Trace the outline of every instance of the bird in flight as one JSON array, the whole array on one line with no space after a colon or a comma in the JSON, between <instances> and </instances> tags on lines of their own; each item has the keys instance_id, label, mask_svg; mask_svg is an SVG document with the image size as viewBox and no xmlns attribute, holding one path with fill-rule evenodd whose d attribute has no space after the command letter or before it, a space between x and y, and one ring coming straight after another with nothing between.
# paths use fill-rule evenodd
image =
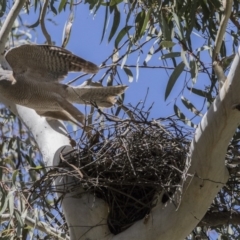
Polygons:
<instances>
[{"instance_id":1,"label":"bird in flight","mask_svg":"<svg viewBox=\"0 0 240 240\"><path fill-rule=\"evenodd\" d=\"M85 123L85 117L83 113L71 103L86 104L94 103L100 107L110 107L114 105L116 101L116 97L121 94L126 90L127 86L121 85L105 87L93 84L89 84L88 81L79 86L75 87L59 83L69 72L76 72L81 71L87 73L97 73L99 69L96 65L73 54L69 51L59 47L47 45L35 45L27 44L13 48L6 52L5 57L13 72L6 71L0 78L0 93L2 96L16 104L22 105L34 109L39 115L43 116L72 122L83 127Z\"/></svg>"}]
</instances>

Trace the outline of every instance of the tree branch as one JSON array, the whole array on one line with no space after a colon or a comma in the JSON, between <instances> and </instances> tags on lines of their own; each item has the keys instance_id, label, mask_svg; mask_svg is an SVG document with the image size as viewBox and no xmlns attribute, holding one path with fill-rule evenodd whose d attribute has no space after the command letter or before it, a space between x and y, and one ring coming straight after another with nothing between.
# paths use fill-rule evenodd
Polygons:
<instances>
[{"instance_id":1,"label":"tree branch","mask_svg":"<svg viewBox=\"0 0 240 240\"><path fill-rule=\"evenodd\" d=\"M16 0L7 17L5 21L4 22L3 26L1 27L0 34L0 53L1 53L3 53L5 48L6 43L8 38L8 36L11 30L15 20L17 17L23 6L26 1L27 0ZM0 55L2 59L2 55L0 54Z\"/></svg>"},{"instance_id":2,"label":"tree branch","mask_svg":"<svg viewBox=\"0 0 240 240\"><path fill-rule=\"evenodd\" d=\"M220 49L222 45L223 37L226 31L227 24L231 14L232 10L233 0L222 0L223 5L224 9L224 11L219 28L216 36L215 43L215 47L213 53L212 61L213 63L216 59L216 58L220 51Z\"/></svg>"},{"instance_id":3,"label":"tree branch","mask_svg":"<svg viewBox=\"0 0 240 240\"><path fill-rule=\"evenodd\" d=\"M43 7L41 12L39 21L40 21L42 31L45 37L48 44L49 45L51 45L52 44L51 37L48 33L45 26L45 17L48 5L49 0L44 0L44 2Z\"/></svg>"}]
</instances>

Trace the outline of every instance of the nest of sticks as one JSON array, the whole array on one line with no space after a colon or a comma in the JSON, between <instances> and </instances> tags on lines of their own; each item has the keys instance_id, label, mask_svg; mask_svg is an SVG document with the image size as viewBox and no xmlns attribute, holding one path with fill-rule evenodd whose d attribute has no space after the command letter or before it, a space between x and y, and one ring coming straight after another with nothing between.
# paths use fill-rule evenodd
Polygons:
<instances>
[{"instance_id":1,"label":"nest of sticks","mask_svg":"<svg viewBox=\"0 0 240 240\"><path fill-rule=\"evenodd\" d=\"M151 210L159 200L165 203L171 198L177 188L181 187L180 183L185 172L187 155L189 148L189 143L192 137L192 132L183 125L173 118L163 118L152 121L148 120L150 110L144 112L143 109L131 108L131 119L123 120L125 117L119 118L104 113L98 108L99 118L103 119L94 125L94 135L89 139L83 134L76 145L76 150L60 154L61 161L58 167L53 168L42 176L32 187L32 192L39 192L38 199L42 198L42 204L47 208L51 207L46 200L48 195L59 190L52 184L57 177L69 176L76 180L72 183L61 188L61 193L77 191L81 187L87 192L93 193L96 197L104 199L109 204L108 227L113 234L117 234L125 230L138 220L143 219L147 221ZM52 207L61 214L61 212L58 208L58 202L62 202L60 197ZM64 231L68 231L66 224L62 224Z\"/></svg>"},{"instance_id":2,"label":"nest of sticks","mask_svg":"<svg viewBox=\"0 0 240 240\"><path fill-rule=\"evenodd\" d=\"M157 121L146 121L147 113L131 112L134 116L134 120L123 120L104 114L108 121L95 126L95 133L91 139L85 138L79 141L78 148L74 155L63 155L60 166L64 166L65 172L67 167L70 167L69 171L78 181L77 185L81 184L85 190L95 194L95 196L104 199L109 205L108 225L110 230L113 234L117 234L123 231L132 225L135 221L146 218L156 203L160 193L164 193L161 200L165 204L179 186L184 171L186 158L189 146L189 138L191 133L182 127L174 119L160 119Z\"/></svg>"}]
</instances>

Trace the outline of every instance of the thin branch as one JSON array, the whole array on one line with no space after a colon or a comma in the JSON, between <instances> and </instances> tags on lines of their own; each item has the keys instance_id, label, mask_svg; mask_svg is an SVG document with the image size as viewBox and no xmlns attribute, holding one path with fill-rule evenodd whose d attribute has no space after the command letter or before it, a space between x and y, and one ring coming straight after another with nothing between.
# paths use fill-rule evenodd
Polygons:
<instances>
[{"instance_id":1,"label":"thin branch","mask_svg":"<svg viewBox=\"0 0 240 240\"><path fill-rule=\"evenodd\" d=\"M48 5L49 0L45 0L43 6L40 16L40 20L39 18L40 22L42 31L45 37L48 44L49 45L51 45L52 44L51 37L48 33L45 26L45 22L44 21Z\"/></svg>"},{"instance_id":2,"label":"thin branch","mask_svg":"<svg viewBox=\"0 0 240 240\"><path fill-rule=\"evenodd\" d=\"M1 26L0 35L0 53L3 53L5 48L6 43L8 39L8 36L17 17L23 6L26 1L27 0L16 0L13 6L7 16L5 21L4 22L2 28ZM1 54L0 55L0 61L2 57L3 58Z\"/></svg>"},{"instance_id":3,"label":"thin branch","mask_svg":"<svg viewBox=\"0 0 240 240\"><path fill-rule=\"evenodd\" d=\"M213 52L213 56L212 60L214 61L219 53L221 48L224 35L226 31L227 24L231 14L233 2L233 0L223 0L222 3L223 3L224 11L219 28L217 34L215 41L215 47Z\"/></svg>"},{"instance_id":4,"label":"thin branch","mask_svg":"<svg viewBox=\"0 0 240 240\"><path fill-rule=\"evenodd\" d=\"M166 69L173 70L176 68L174 67L160 66L153 66L143 65L139 65L138 68L142 68L153 69ZM136 68L136 65L130 65L124 64L124 67L135 68ZM122 65L120 64L114 64L120 66Z\"/></svg>"}]
</instances>

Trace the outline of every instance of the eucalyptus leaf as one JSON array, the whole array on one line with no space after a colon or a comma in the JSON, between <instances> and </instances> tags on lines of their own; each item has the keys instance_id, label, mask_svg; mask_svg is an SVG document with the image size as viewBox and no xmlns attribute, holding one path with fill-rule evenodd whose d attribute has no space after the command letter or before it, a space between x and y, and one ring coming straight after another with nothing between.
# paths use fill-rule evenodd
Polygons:
<instances>
[{"instance_id":1,"label":"eucalyptus leaf","mask_svg":"<svg viewBox=\"0 0 240 240\"><path fill-rule=\"evenodd\" d=\"M178 78L183 71L185 66L184 62L182 61L181 63L177 65L177 66L172 73L167 84L166 90L165 93L165 100L167 99L173 88Z\"/></svg>"},{"instance_id":2,"label":"eucalyptus leaf","mask_svg":"<svg viewBox=\"0 0 240 240\"><path fill-rule=\"evenodd\" d=\"M133 26L125 26L118 34L115 40L115 48L118 48L118 45L123 38L132 27Z\"/></svg>"},{"instance_id":3,"label":"eucalyptus leaf","mask_svg":"<svg viewBox=\"0 0 240 240\"><path fill-rule=\"evenodd\" d=\"M112 38L115 34L119 26L120 22L120 13L117 7L118 6L114 7L114 12L113 23L110 34L108 40L108 42L110 42Z\"/></svg>"},{"instance_id":4,"label":"eucalyptus leaf","mask_svg":"<svg viewBox=\"0 0 240 240\"><path fill-rule=\"evenodd\" d=\"M133 76L132 72L129 68L125 67L123 67L123 69L127 75L128 77L128 81L131 82L133 81Z\"/></svg>"},{"instance_id":5,"label":"eucalyptus leaf","mask_svg":"<svg viewBox=\"0 0 240 240\"><path fill-rule=\"evenodd\" d=\"M169 48L171 48L177 44L171 41L161 41L160 44L160 46L164 47L168 49Z\"/></svg>"},{"instance_id":6,"label":"eucalyptus leaf","mask_svg":"<svg viewBox=\"0 0 240 240\"><path fill-rule=\"evenodd\" d=\"M181 53L179 52L172 52L165 54L160 57L160 59L164 59L171 58L180 57L181 55Z\"/></svg>"},{"instance_id":7,"label":"eucalyptus leaf","mask_svg":"<svg viewBox=\"0 0 240 240\"><path fill-rule=\"evenodd\" d=\"M58 8L58 12L60 13L63 9L63 7L64 9L67 3L67 0L61 0L61 1Z\"/></svg>"},{"instance_id":8,"label":"eucalyptus leaf","mask_svg":"<svg viewBox=\"0 0 240 240\"><path fill-rule=\"evenodd\" d=\"M195 128L198 126L196 125L189 120L182 112L177 106L178 105L174 104L174 111L178 118L182 121L187 125L193 128Z\"/></svg>"}]
</instances>

